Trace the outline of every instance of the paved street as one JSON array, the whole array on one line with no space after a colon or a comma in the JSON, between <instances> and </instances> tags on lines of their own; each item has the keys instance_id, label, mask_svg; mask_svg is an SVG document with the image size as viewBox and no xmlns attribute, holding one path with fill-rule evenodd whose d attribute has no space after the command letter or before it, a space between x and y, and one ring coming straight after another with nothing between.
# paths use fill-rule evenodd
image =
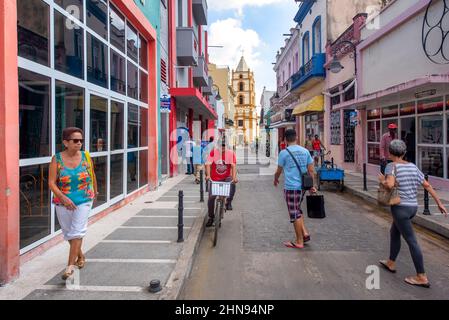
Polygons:
<instances>
[{"instance_id":1,"label":"paved street","mask_svg":"<svg viewBox=\"0 0 449 320\"><path fill-rule=\"evenodd\" d=\"M212 247L212 229L205 231L190 277L181 296L184 299L293 299L297 300L312 299L447 299L449 295L449 241L421 229L418 231L429 279L432 285L431 289L412 287L404 283L403 278L415 273L407 245L403 241L395 275L380 269L380 290L366 290L366 268L370 265L377 265L378 260L388 258L390 217L385 213L350 195L329 190L324 192L325 197L327 218L323 220L305 219L313 240L302 250L285 248L281 242L294 239L293 227L290 223L282 194L282 188L274 188L271 175L257 175L259 167L255 165L240 165L240 177L233 211L227 212L220 230L217 247Z\"/></svg>"}]
</instances>

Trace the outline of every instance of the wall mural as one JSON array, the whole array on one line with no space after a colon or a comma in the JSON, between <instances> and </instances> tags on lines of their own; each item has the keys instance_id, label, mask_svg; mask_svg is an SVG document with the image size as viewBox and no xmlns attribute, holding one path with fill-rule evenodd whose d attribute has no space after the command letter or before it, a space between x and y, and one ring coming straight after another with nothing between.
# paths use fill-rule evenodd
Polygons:
<instances>
[{"instance_id":1,"label":"wall mural","mask_svg":"<svg viewBox=\"0 0 449 320\"><path fill-rule=\"evenodd\" d=\"M449 0L431 0L427 8L423 23L422 36L423 49L429 60L436 64L449 64Z\"/></svg>"}]
</instances>

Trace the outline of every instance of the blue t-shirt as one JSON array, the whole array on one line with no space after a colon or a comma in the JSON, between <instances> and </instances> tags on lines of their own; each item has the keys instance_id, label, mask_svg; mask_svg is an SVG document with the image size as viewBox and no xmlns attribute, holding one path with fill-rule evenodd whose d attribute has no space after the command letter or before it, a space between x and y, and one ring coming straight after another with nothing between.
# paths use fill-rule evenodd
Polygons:
<instances>
[{"instance_id":1,"label":"blue t-shirt","mask_svg":"<svg viewBox=\"0 0 449 320\"><path fill-rule=\"evenodd\" d=\"M279 153L278 165L283 168L285 177L285 190L301 190L301 176L297 167L294 161L291 156L286 150L284 150ZM288 149L293 154L299 165L301 169L302 173L306 173L308 165L313 164L314 162L309 151L306 149L298 145L290 146L289 145Z\"/></svg>"}]
</instances>

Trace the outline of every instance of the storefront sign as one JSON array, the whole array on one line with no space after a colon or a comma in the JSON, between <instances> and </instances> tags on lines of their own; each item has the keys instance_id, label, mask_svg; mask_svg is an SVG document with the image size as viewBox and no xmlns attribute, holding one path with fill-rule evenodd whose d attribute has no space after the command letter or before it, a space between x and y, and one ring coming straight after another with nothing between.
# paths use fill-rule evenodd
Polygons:
<instances>
[{"instance_id":1,"label":"storefront sign","mask_svg":"<svg viewBox=\"0 0 449 320\"><path fill-rule=\"evenodd\" d=\"M163 113L170 113L171 96L168 94L162 94L160 100L160 112Z\"/></svg>"},{"instance_id":2,"label":"storefront sign","mask_svg":"<svg viewBox=\"0 0 449 320\"><path fill-rule=\"evenodd\" d=\"M352 127L356 127L358 124L358 116L357 111L351 111L350 114L350 124Z\"/></svg>"}]
</instances>

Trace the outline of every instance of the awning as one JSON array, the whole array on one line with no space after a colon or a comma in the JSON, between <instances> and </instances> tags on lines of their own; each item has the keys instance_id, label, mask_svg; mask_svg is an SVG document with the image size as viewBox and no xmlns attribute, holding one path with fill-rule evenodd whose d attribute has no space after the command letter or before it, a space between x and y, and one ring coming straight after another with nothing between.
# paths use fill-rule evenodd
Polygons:
<instances>
[{"instance_id":1,"label":"awning","mask_svg":"<svg viewBox=\"0 0 449 320\"><path fill-rule=\"evenodd\" d=\"M323 112L324 110L324 97L323 95L319 95L307 101L296 106L292 114L294 116L296 116L304 114L310 112Z\"/></svg>"}]
</instances>

